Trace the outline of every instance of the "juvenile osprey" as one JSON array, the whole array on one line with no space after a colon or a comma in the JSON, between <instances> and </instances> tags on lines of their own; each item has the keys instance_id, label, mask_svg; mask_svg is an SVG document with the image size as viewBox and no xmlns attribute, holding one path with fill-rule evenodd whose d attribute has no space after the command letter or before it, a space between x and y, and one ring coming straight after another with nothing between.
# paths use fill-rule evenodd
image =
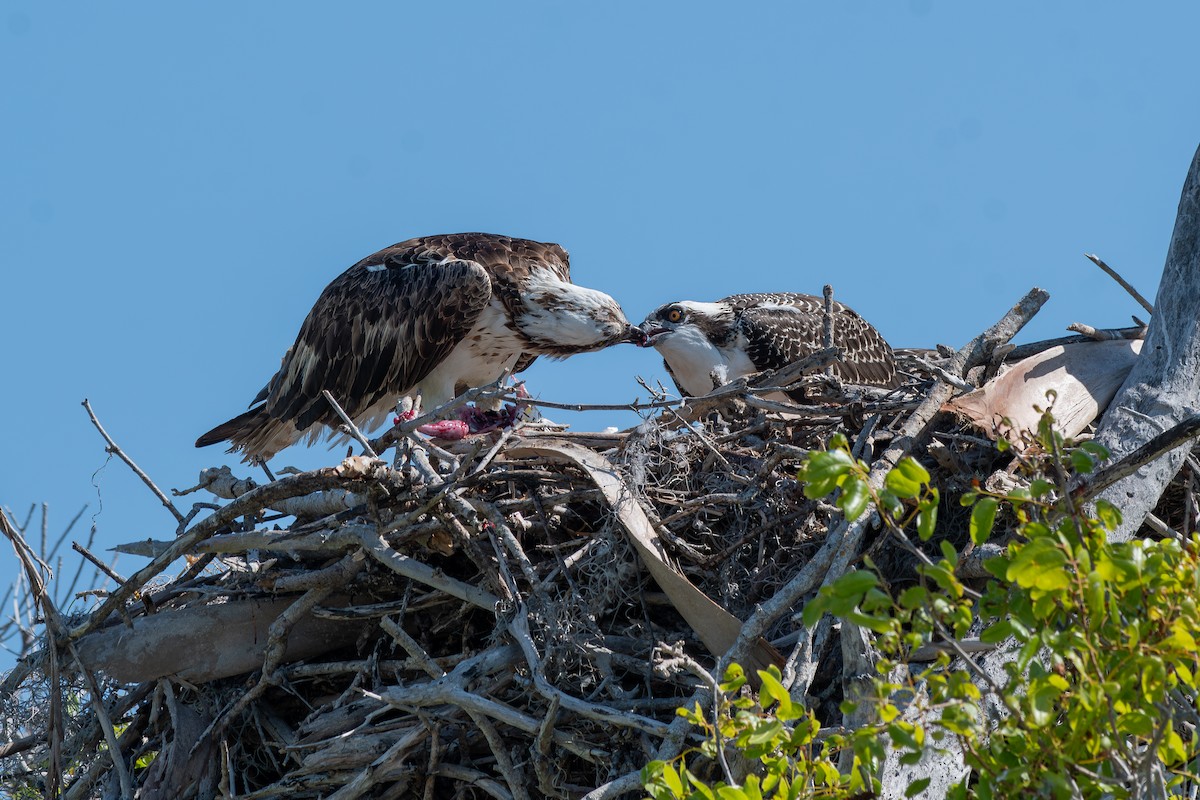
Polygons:
<instances>
[{"instance_id":1,"label":"juvenile osprey","mask_svg":"<svg viewBox=\"0 0 1200 800\"><path fill-rule=\"evenodd\" d=\"M399 399L408 395L429 411L467 389L491 383L506 371L523 371L540 355L561 358L623 342L642 342L642 331L630 325L617 302L607 294L571 284L567 252L558 245L483 233L465 233L416 238L388 247L358 262L332 281L319 296L277 372L253 400L251 409L198 437L197 448L227 440L249 460L263 461L305 436L314 442L327 426L338 426L340 420L321 394L326 388L355 422L368 428L385 420Z\"/></svg>"},{"instance_id":2,"label":"juvenile osprey","mask_svg":"<svg viewBox=\"0 0 1200 800\"><path fill-rule=\"evenodd\" d=\"M665 366L683 395L703 396L722 384L762 370L781 368L822 348L823 298L797 293L758 293L733 295L714 302L681 301L660 306L640 325L646 337L643 346L654 346L664 358ZM844 360L831 365L836 375L849 382L887 387L897 385L893 351L880 334L849 307L833 301L833 345L844 349Z\"/></svg>"}]
</instances>

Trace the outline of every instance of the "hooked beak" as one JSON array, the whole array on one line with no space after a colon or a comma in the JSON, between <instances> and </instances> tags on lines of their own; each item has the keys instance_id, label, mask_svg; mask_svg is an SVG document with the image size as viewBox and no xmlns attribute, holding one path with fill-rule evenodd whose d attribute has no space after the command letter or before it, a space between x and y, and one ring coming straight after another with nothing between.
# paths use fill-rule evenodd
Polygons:
<instances>
[{"instance_id":1,"label":"hooked beak","mask_svg":"<svg viewBox=\"0 0 1200 800\"><path fill-rule=\"evenodd\" d=\"M649 320L642 323L641 331L643 332L643 339L638 345L643 348L655 346L657 342L673 331L667 328L652 324Z\"/></svg>"},{"instance_id":2,"label":"hooked beak","mask_svg":"<svg viewBox=\"0 0 1200 800\"><path fill-rule=\"evenodd\" d=\"M624 335L619 341L622 343L631 343L645 348L648 338L645 332L639 326L629 325Z\"/></svg>"}]
</instances>

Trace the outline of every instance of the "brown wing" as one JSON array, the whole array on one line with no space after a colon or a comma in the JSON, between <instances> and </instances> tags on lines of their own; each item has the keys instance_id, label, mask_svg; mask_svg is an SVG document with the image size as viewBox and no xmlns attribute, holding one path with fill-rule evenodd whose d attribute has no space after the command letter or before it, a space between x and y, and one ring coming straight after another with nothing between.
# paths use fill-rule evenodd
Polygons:
<instances>
[{"instance_id":1,"label":"brown wing","mask_svg":"<svg viewBox=\"0 0 1200 800\"><path fill-rule=\"evenodd\" d=\"M749 358L758 369L777 369L821 349L824 306L823 298L797 293L760 293L729 296L721 301L732 305L738 317L736 327L747 337ZM849 382L890 387L897 383L892 349L878 332L849 307L835 301L833 305L833 343L845 351L844 360L833 364L834 373Z\"/></svg>"},{"instance_id":2,"label":"brown wing","mask_svg":"<svg viewBox=\"0 0 1200 800\"><path fill-rule=\"evenodd\" d=\"M483 265L436 246L412 247L415 240L378 252L348 269L325 289L304 322L296 340L283 359L280 369L254 402L265 401L265 411L273 418L293 421L297 430L303 430L318 421L335 422L320 393L327 388L353 418L384 397L408 392L436 366L468 332L491 297L491 280Z\"/></svg>"}]
</instances>

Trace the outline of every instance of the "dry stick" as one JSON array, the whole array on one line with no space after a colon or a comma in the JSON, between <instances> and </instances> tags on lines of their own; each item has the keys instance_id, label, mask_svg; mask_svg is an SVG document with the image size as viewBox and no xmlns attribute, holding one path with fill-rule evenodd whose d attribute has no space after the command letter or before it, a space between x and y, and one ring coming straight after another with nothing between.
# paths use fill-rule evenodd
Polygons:
<instances>
[{"instance_id":1,"label":"dry stick","mask_svg":"<svg viewBox=\"0 0 1200 800\"><path fill-rule=\"evenodd\" d=\"M360 534L365 551L385 566L399 574L417 581L492 613L500 601L498 597L480 588L445 575L442 571L429 566L422 562L399 553L392 549L385 539L377 534L371 526L363 526Z\"/></svg>"},{"instance_id":2,"label":"dry stick","mask_svg":"<svg viewBox=\"0 0 1200 800\"><path fill-rule=\"evenodd\" d=\"M1092 337L1083 335L1076 335L1051 339L1019 345L1005 355L1004 359L1006 363L1012 363L1042 352L1053 347L1095 341ZM1107 339L1145 339L1146 325L1138 325L1134 327L1106 329L1096 329L1098 334Z\"/></svg>"},{"instance_id":3,"label":"dry stick","mask_svg":"<svg viewBox=\"0 0 1200 800\"><path fill-rule=\"evenodd\" d=\"M1085 253L1085 257L1089 259L1117 282L1150 314L1154 313L1153 305L1148 301L1133 287L1126 281L1112 268L1096 255Z\"/></svg>"},{"instance_id":4,"label":"dry stick","mask_svg":"<svg viewBox=\"0 0 1200 800\"><path fill-rule=\"evenodd\" d=\"M259 681L239 698L229 709L216 718L198 738L192 748L193 752L204 745L210 736L220 736L234 719L279 679L277 671L283 659L288 632L298 623L300 619L362 568L364 562L354 554L349 554L336 564L322 571L330 580L326 585L308 590L271 623Z\"/></svg>"},{"instance_id":5,"label":"dry stick","mask_svg":"<svg viewBox=\"0 0 1200 800\"><path fill-rule=\"evenodd\" d=\"M833 294L833 286L826 283L823 287L823 298L824 302L822 324L822 339L823 347L828 348L833 347L834 337ZM824 368L825 375L831 376L835 373L832 363Z\"/></svg>"},{"instance_id":6,"label":"dry stick","mask_svg":"<svg viewBox=\"0 0 1200 800\"><path fill-rule=\"evenodd\" d=\"M530 669L535 690L549 701L557 697L564 708L579 715L605 723L626 728L631 728L660 737L665 736L669 726L659 721L628 712L622 712L577 698L564 692L551 684L545 677L543 666L528 628L528 612L524 604L519 602L509 622L509 631L520 647Z\"/></svg>"},{"instance_id":7,"label":"dry stick","mask_svg":"<svg viewBox=\"0 0 1200 800\"><path fill-rule=\"evenodd\" d=\"M744 624L736 641L720 661L717 674L722 676L730 663L744 660L752 646L776 620L793 609L803 596L814 590L821 583L836 580L857 555L862 536L871 515L862 515L851 524L844 520L829 532L821 548L799 573L757 609ZM997 347L1009 341L1037 312L1050 296L1041 288L1034 288L996 323L957 351L948 364L948 369L953 373L961 375L971 368L989 360ZM908 418L886 452L873 465L869 480L876 490L882 486L887 473L917 442L955 388L946 383L936 382L921 404Z\"/></svg>"},{"instance_id":8,"label":"dry stick","mask_svg":"<svg viewBox=\"0 0 1200 800\"><path fill-rule=\"evenodd\" d=\"M508 753L500 734L486 716L470 709L464 709L483 735L496 759L496 764L504 778L516 800L529 800L529 796L525 788L523 779L519 774ZM407 632L390 618L384 617L380 623L381 627L395 639L421 666L435 680L443 678L446 674Z\"/></svg>"},{"instance_id":9,"label":"dry stick","mask_svg":"<svg viewBox=\"0 0 1200 800\"><path fill-rule=\"evenodd\" d=\"M511 796L495 781L482 772L463 766L451 764L442 764L438 769L437 774L478 788L498 800L514 800Z\"/></svg>"},{"instance_id":10,"label":"dry stick","mask_svg":"<svg viewBox=\"0 0 1200 800\"><path fill-rule=\"evenodd\" d=\"M553 741L554 727L560 705L559 699L556 697L551 700L535 739L535 744L533 757L535 772L538 776L539 788L548 797L564 797L557 789L554 784L554 779L547 767Z\"/></svg>"},{"instance_id":11,"label":"dry stick","mask_svg":"<svg viewBox=\"0 0 1200 800\"><path fill-rule=\"evenodd\" d=\"M351 800L367 792L381 780L381 776L392 764L395 758L417 744L427 733L424 728L418 727L391 746L386 752L370 763L366 768L360 769L352 780L344 784L335 792L328 796L327 800Z\"/></svg>"},{"instance_id":12,"label":"dry stick","mask_svg":"<svg viewBox=\"0 0 1200 800\"><path fill-rule=\"evenodd\" d=\"M61 673L57 649L52 642L49 647L47 675L50 687L49 707L49 722L47 728L47 743L50 754L50 765L46 778L46 799L55 798L61 796L63 779L63 735L65 730L61 694ZM4 511L0 508L0 530L11 542L28 580L35 604L41 606L46 626L53 635L53 625L61 621L50 601L43 578L36 565L36 558L28 544L12 525Z\"/></svg>"},{"instance_id":13,"label":"dry stick","mask_svg":"<svg viewBox=\"0 0 1200 800\"><path fill-rule=\"evenodd\" d=\"M138 466L132 459L127 456L109 435L100 423L90 405L89 401L85 398L82 403L91 421L105 440L107 444L106 452L117 455L121 460L125 462L152 492L156 495L164 507L168 509L181 525L184 521L184 516L173 504L170 500Z\"/></svg>"},{"instance_id":14,"label":"dry stick","mask_svg":"<svg viewBox=\"0 0 1200 800\"><path fill-rule=\"evenodd\" d=\"M190 553L196 545L239 517L256 512L282 498L294 497L322 489L335 488L364 479L356 476L345 474L340 466L323 468L283 478L247 493L199 522L175 539L168 548L117 588L84 622L69 631L68 636L74 641L103 624L111 614L119 608L147 582L185 554Z\"/></svg>"},{"instance_id":15,"label":"dry stick","mask_svg":"<svg viewBox=\"0 0 1200 800\"><path fill-rule=\"evenodd\" d=\"M1133 329L1136 335L1131 335L1127 332L1131 329L1098 329L1084 323L1075 322L1068 325L1067 329L1075 332L1092 341L1104 341L1138 339L1143 339L1145 334L1145 328Z\"/></svg>"},{"instance_id":16,"label":"dry stick","mask_svg":"<svg viewBox=\"0 0 1200 800\"><path fill-rule=\"evenodd\" d=\"M1189 417L1152 438L1115 461L1088 475L1082 476L1070 491L1071 496L1077 501L1090 499L1118 481L1135 473L1138 469L1187 442L1200 436L1200 413Z\"/></svg>"},{"instance_id":17,"label":"dry stick","mask_svg":"<svg viewBox=\"0 0 1200 800\"><path fill-rule=\"evenodd\" d=\"M124 760L116 732L103 703L103 695L92 671L87 668L80 657L74 644L68 640L67 647L78 667L88 687L93 710L100 725L115 769L121 786L122 796L126 800L133 800L134 795L130 775Z\"/></svg>"},{"instance_id":18,"label":"dry stick","mask_svg":"<svg viewBox=\"0 0 1200 800\"><path fill-rule=\"evenodd\" d=\"M77 542L72 542L72 548L95 566L109 578L119 585L125 580L120 574L116 572L82 545Z\"/></svg>"},{"instance_id":19,"label":"dry stick","mask_svg":"<svg viewBox=\"0 0 1200 800\"><path fill-rule=\"evenodd\" d=\"M322 395L348 428L352 437L361 445L364 447L366 454L373 458L380 458L366 438L365 438L361 431L333 396L327 389L322 389Z\"/></svg>"},{"instance_id":20,"label":"dry stick","mask_svg":"<svg viewBox=\"0 0 1200 800\"><path fill-rule=\"evenodd\" d=\"M0 527L13 543L15 551L25 570L48 631L51 642L65 638L65 623L52 601L28 545L12 528L4 514L0 510ZM93 674L83 663L71 642L67 641L67 646L89 688L93 710L109 748L109 753L121 786L122 798L133 799L132 784L114 728L103 705L103 696ZM62 739L54 733L64 731L61 716L60 680L56 645L50 643L51 721L49 728L51 758L54 765L61 764ZM60 794L62 777L60 770L52 767L47 787L47 797L56 797Z\"/></svg>"}]
</instances>

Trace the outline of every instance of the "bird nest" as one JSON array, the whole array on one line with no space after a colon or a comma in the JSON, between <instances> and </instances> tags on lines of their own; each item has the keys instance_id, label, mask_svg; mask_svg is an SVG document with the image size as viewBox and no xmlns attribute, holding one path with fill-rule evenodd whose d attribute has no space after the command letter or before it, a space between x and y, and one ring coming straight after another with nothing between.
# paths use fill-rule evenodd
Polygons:
<instances>
[{"instance_id":1,"label":"bird nest","mask_svg":"<svg viewBox=\"0 0 1200 800\"><path fill-rule=\"evenodd\" d=\"M689 731L674 711L708 688L696 665L712 671L720 658L806 671L806 700L828 724L840 721L842 655L835 636L809 643L797 618L803 603L831 573L826 539L842 517L834 506L805 496L795 474L805 454L841 431L867 463L910 446L924 430L922 456L949 498L955 487L1004 464L991 444L940 413L944 365L962 374L972 361L931 354L898 390L872 390L809 377L811 403L797 406L766 398L831 352L783 376L759 376L684 405L663 397L645 406L642 424L618 433L576 434L538 423L465 441L448 450L401 430L387 459L353 455L337 465L258 483L225 467L205 470L197 487L217 497L184 513L159 492L179 520L175 538L125 545L150 563L102 594L95 609L71 619L59 613L40 577L45 573L15 525L0 515L23 560L46 634L4 681L6 739L2 775L12 796L32 786L69 799L98 796L158 798L547 797L612 796L637 789L636 773L647 761L683 747ZM883 548L868 529L854 551L871 553L893 583L913 578L912 562ZM994 342L971 359L992 359Z\"/></svg>"}]
</instances>

